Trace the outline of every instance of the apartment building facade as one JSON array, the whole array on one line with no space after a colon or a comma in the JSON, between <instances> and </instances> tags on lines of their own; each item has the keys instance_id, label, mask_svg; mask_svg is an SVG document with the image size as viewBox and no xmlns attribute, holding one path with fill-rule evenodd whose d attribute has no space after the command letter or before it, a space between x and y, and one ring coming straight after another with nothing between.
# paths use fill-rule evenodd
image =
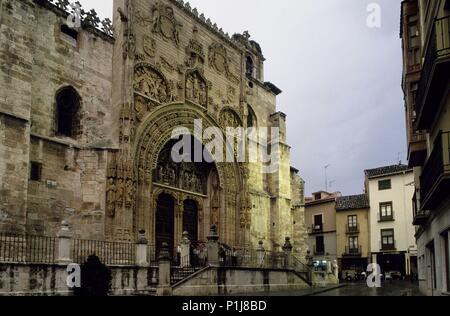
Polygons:
<instances>
[{"instance_id":1,"label":"apartment building facade","mask_svg":"<svg viewBox=\"0 0 450 316\"><path fill-rule=\"evenodd\" d=\"M385 274L392 272L400 272L402 276L407 278L413 276L417 271L417 249L414 234L412 200L414 193L414 177L413 170L404 165L396 165L367 170L365 172L365 187L370 203L370 212L369 223L371 258L371 262L381 265L381 272Z\"/></svg>"},{"instance_id":2,"label":"apartment building facade","mask_svg":"<svg viewBox=\"0 0 450 316\"><path fill-rule=\"evenodd\" d=\"M369 216L370 206L368 198L366 194L358 195L338 197L336 200L336 224L337 246L337 253L339 269L341 278L345 278L347 274L353 277L356 273L361 273L367 270L367 266L369 262L370 246L369 221Z\"/></svg>"},{"instance_id":3,"label":"apartment building facade","mask_svg":"<svg viewBox=\"0 0 450 316\"><path fill-rule=\"evenodd\" d=\"M414 168L415 194L413 199L414 219L418 249L419 280L421 291L428 295L441 295L450 292L450 93L450 0L409 0L402 2L401 35L403 47L403 88L405 96L406 124L408 126L407 137L409 148L409 167Z\"/></svg>"},{"instance_id":4,"label":"apartment building facade","mask_svg":"<svg viewBox=\"0 0 450 316\"><path fill-rule=\"evenodd\" d=\"M325 271L337 261L337 257L336 222L336 212L335 208L336 204L336 199L342 195L339 192L333 193L322 191L313 193L313 197L307 198L305 205L305 221L309 236L307 243L314 261L314 264L317 271Z\"/></svg>"}]
</instances>

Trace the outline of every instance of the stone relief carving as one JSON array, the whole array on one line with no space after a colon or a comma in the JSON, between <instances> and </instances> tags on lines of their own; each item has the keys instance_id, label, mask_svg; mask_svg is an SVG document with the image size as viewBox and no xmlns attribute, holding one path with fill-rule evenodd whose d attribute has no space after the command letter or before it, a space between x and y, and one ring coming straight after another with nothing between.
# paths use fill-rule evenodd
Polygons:
<instances>
[{"instance_id":1,"label":"stone relief carving","mask_svg":"<svg viewBox=\"0 0 450 316\"><path fill-rule=\"evenodd\" d=\"M230 58L228 54L227 50L224 45L217 43L213 43L209 48L209 54L208 58L209 62L209 66L211 67L220 73L226 75L224 76L234 84L239 84L240 81L238 76L233 73L230 68Z\"/></svg>"},{"instance_id":2,"label":"stone relief carving","mask_svg":"<svg viewBox=\"0 0 450 316\"><path fill-rule=\"evenodd\" d=\"M230 109L224 109L220 115L220 120L219 118L220 123L223 128L231 127L235 128L240 127L242 127L241 121L237 113Z\"/></svg>"},{"instance_id":3,"label":"stone relief carving","mask_svg":"<svg viewBox=\"0 0 450 316\"><path fill-rule=\"evenodd\" d=\"M135 91L144 96L161 104L172 102L175 99L172 95L171 86L160 72L154 68L147 64L143 64L136 67L135 71L134 88Z\"/></svg>"},{"instance_id":4,"label":"stone relief carving","mask_svg":"<svg viewBox=\"0 0 450 316\"><path fill-rule=\"evenodd\" d=\"M204 62L205 64L205 59L206 59L204 51L203 46L198 40L198 31L197 27L194 27L193 33L193 37L186 48L186 51L187 59L185 63L187 67L192 68L203 68Z\"/></svg>"},{"instance_id":5,"label":"stone relief carving","mask_svg":"<svg viewBox=\"0 0 450 316\"><path fill-rule=\"evenodd\" d=\"M156 3L152 9L153 20L152 27L152 32L162 35L163 38L170 40L174 42L177 47L180 43L180 30L182 25L176 20L173 8L165 5L161 3Z\"/></svg>"},{"instance_id":6,"label":"stone relief carving","mask_svg":"<svg viewBox=\"0 0 450 316\"><path fill-rule=\"evenodd\" d=\"M207 108L208 104L208 86L206 81L202 74L198 70L192 71L187 73L186 75L185 94L186 100L199 104L203 107Z\"/></svg>"},{"instance_id":7,"label":"stone relief carving","mask_svg":"<svg viewBox=\"0 0 450 316\"><path fill-rule=\"evenodd\" d=\"M230 86L228 86L227 89L227 100L229 104L233 104L236 100L236 89L234 87Z\"/></svg>"},{"instance_id":8,"label":"stone relief carving","mask_svg":"<svg viewBox=\"0 0 450 316\"><path fill-rule=\"evenodd\" d=\"M177 63L168 61L165 57L161 56L160 59L162 67L168 71L169 72L173 73L175 70L176 72L177 66L176 64Z\"/></svg>"},{"instance_id":9,"label":"stone relief carving","mask_svg":"<svg viewBox=\"0 0 450 316\"><path fill-rule=\"evenodd\" d=\"M145 55L151 58L154 58L156 53L156 40L151 37L147 35L146 34L143 38L143 51Z\"/></svg>"},{"instance_id":10,"label":"stone relief carving","mask_svg":"<svg viewBox=\"0 0 450 316\"><path fill-rule=\"evenodd\" d=\"M126 34L124 43L123 44L123 58L125 59L128 57L134 58L136 51L136 39L134 34L133 33L130 33Z\"/></svg>"},{"instance_id":11,"label":"stone relief carving","mask_svg":"<svg viewBox=\"0 0 450 316\"><path fill-rule=\"evenodd\" d=\"M121 155L118 157L115 155L109 159L108 164L106 196L106 215L111 218L115 218L117 211L123 207L125 201L125 207L130 209L134 207L135 193L136 193L133 168L133 164L131 160L127 160Z\"/></svg>"},{"instance_id":12,"label":"stone relief carving","mask_svg":"<svg viewBox=\"0 0 450 316\"><path fill-rule=\"evenodd\" d=\"M111 178L108 180L107 197L107 215L112 218L115 217L115 211L116 191L116 187L114 181L115 180Z\"/></svg>"},{"instance_id":13,"label":"stone relief carving","mask_svg":"<svg viewBox=\"0 0 450 316\"><path fill-rule=\"evenodd\" d=\"M207 167L201 163L198 164L185 162L177 164L172 162L171 157L171 146L163 149L159 156L156 170L154 174L155 178L155 182L165 185L191 192L195 192L205 194L205 190Z\"/></svg>"},{"instance_id":14,"label":"stone relief carving","mask_svg":"<svg viewBox=\"0 0 450 316\"><path fill-rule=\"evenodd\" d=\"M224 45L217 43L213 43L209 48L209 65L219 72L222 73L227 73L229 70L229 61L226 48L225 49Z\"/></svg>"},{"instance_id":15,"label":"stone relief carving","mask_svg":"<svg viewBox=\"0 0 450 316\"><path fill-rule=\"evenodd\" d=\"M147 27L147 26L151 25L152 21L152 18L148 16L143 15L140 11L137 11L135 17L136 23L143 27Z\"/></svg>"}]
</instances>

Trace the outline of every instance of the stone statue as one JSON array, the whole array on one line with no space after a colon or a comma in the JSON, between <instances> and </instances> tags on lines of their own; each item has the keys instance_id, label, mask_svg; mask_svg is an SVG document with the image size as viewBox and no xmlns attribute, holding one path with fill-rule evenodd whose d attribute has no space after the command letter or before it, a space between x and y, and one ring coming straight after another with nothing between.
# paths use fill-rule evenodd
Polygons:
<instances>
[{"instance_id":1,"label":"stone statue","mask_svg":"<svg viewBox=\"0 0 450 316\"><path fill-rule=\"evenodd\" d=\"M108 180L107 199L107 208L108 216L113 217L115 216L115 212L116 192L116 187L114 181L114 179L110 179Z\"/></svg>"}]
</instances>

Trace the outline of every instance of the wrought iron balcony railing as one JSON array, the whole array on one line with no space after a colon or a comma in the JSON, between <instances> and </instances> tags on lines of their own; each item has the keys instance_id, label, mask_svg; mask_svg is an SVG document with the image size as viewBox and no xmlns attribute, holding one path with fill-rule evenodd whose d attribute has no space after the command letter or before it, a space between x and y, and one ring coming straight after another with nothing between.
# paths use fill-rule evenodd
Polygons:
<instances>
[{"instance_id":1,"label":"wrought iron balcony railing","mask_svg":"<svg viewBox=\"0 0 450 316\"><path fill-rule=\"evenodd\" d=\"M314 233L319 233L323 232L323 224L313 224L311 227L311 232Z\"/></svg>"},{"instance_id":2,"label":"wrought iron balcony railing","mask_svg":"<svg viewBox=\"0 0 450 316\"><path fill-rule=\"evenodd\" d=\"M347 228L346 230L347 234L358 234L360 232L359 228L359 224L351 225L347 224Z\"/></svg>"},{"instance_id":3,"label":"wrought iron balcony railing","mask_svg":"<svg viewBox=\"0 0 450 316\"><path fill-rule=\"evenodd\" d=\"M325 255L325 249L324 245L319 246L315 245L314 248L314 255Z\"/></svg>"},{"instance_id":4,"label":"wrought iron balcony railing","mask_svg":"<svg viewBox=\"0 0 450 316\"><path fill-rule=\"evenodd\" d=\"M344 256L361 256L362 254L362 246L353 247L347 246L346 245Z\"/></svg>"},{"instance_id":5,"label":"wrought iron balcony railing","mask_svg":"<svg viewBox=\"0 0 450 316\"><path fill-rule=\"evenodd\" d=\"M383 251L395 251L396 249L396 241L392 242L394 243L386 243L380 242L380 250Z\"/></svg>"},{"instance_id":6,"label":"wrought iron balcony railing","mask_svg":"<svg viewBox=\"0 0 450 316\"><path fill-rule=\"evenodd\" d=\"M434 148L423 169L420 180L421 184L421 210L429 210L435 207L436 205L441 199L444 194L448 194L448 188L447 186L450 182L450 132L441 132L437 138L435 143Z\"/></svg>"},{"instance_id":7,"label":"wrought iron balcony railing","mask_svg":"<svg viewBox=\"0 0 450 316\"><path fill-rule=\"evenodd\" d=\"M422 68L421 79L416 99L416 111L417 115L416 126L417 130L427 129L433 120L440 98L447 89L449 74L450 50L450 16L436 19L431 31L430 37L425 56L424 63Z\"/></svg>"}]
</instances>

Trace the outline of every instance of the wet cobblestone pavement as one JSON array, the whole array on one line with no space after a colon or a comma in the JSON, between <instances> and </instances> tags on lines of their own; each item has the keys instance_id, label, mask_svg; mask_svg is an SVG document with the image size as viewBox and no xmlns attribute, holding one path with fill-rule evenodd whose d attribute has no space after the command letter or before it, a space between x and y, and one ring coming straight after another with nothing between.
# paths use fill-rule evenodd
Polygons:
<instances>
[{"instance_id":1,"label":"wet cobblestone pavement","mask_svg":"<svg viewBox=\"0 0 450 316\"><path fill-rule=\"evenodd\" d=\"M369 288L366 283L351 283L337 289L332 290L322 293L316 294L311 296L421 296L418 284L407 281L395 281L393 282L384 282L381 288Z\"/></svg>"}]
</instances>

